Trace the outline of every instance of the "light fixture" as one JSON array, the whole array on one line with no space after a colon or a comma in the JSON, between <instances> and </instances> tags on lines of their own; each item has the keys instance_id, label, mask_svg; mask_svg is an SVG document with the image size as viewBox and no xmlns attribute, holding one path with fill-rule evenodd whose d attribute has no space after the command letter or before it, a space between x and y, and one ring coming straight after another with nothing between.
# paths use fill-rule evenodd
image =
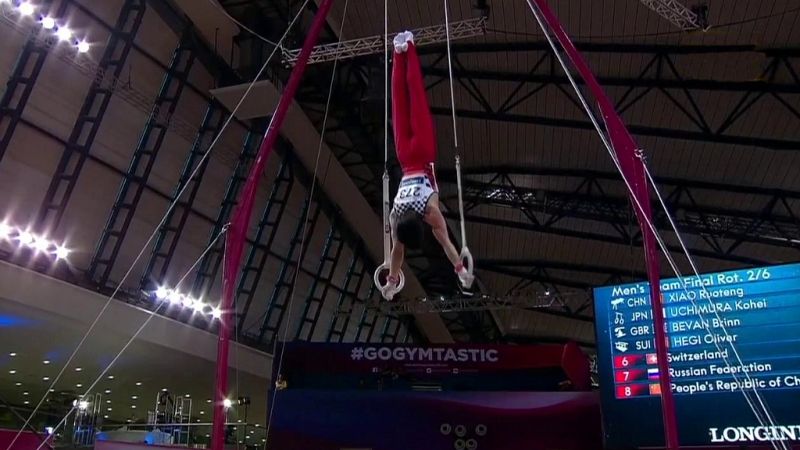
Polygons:
<instances>
[{"instance_id":1,"label":"light fixture","mask_svg":"<svg viewBox=\"0 0 800 450\"><path fill-rule=\"evenodd\" d=\"M17 373L17 371L13 369L11 369L10 371L9 369L9 374L13 375Z\"/></svg>"},{"instance_id":2,"label":"light fixture","mask_svg":"<svg viewBox=\"0 0 800 450\"><path fill-rule=\"evenodd\" d=\"M42 379L42 381L46 381L45 382L50 380L50 377L46 376L45 375Z\"/></svg>"},{"instance_id":3,"label":"light fixture","mask_svg":"<svg viewBox=\"0 0 800 450\"><path fill-rule=\"evenodd\" d=\"M136 409L136 405L131 405L132 410L133 409Z\"/></svg>"},{"instance_id":4,"label":"light fixture","mask_svg":"<svg viewBox=\"0 0 800 450\"><path fill-rule=\"evenodd\" d=\"M21 244L25 245L29 245L33 243L35 238L34 237L30 232L26 231L21 231L17 237L17 239Z\"/></svg>"},{"instance_id":5,"label":"light fixture","mask_svg":"<svg viewBox=\"0 0 800 450\"><path fill-rule=\"evenodd\" d=\"M65 259L69 256L70 250L64 246L62 245L56 245L55 251L53 253L56 257L56 259L61 259L61 260Z\"/></svg>"},{"instance_id":6,"label":"light fixture","mask_svg":"<svg viewBox=\"0 0 800 450\"><path fill-rule=\"evenodd\" d=\"M200 415L205 415L205 412L204 411L200 411Z\"/></svg>"},{"instance_id":7,"label":"light fixture","mask_svg":"<svg viewBox=\"0 0 800 450\"><path fill-rule=\"evenodd\" d=\"M207 399L206 402L206 403L210 403L208 404L212 403L212 400L211 399Z\"/></svg>"},{"instance_id":8,"label":"light fixture","mask_svg":"<svg viewBox=\"0 0 800 450\"><path fill-rule=\"evenodd\" d=\"M56 30L56 34L60 40L65 41L70 41L72 38L72 32L69 28L65 27L59 27L57 31Z\"/></svg>"},{"instance_id":9,"label":"light fixture","mask_svg":"<svg viewBox=\"0 0 800 450\"><path fill-rule=\"evenodd\" d=\"M81 388L82 386L82 384L81 383L77 383L76 386L76 388Z\"/></svg>"},{"instance_id":10,"label":"light fixture","mask_svg":"<svg viewBox=\"0 0 800 450\"><path fill-rule=\"evenodd\" d=\"M105 418L103 419L107 419L110 417L107 415L102 416Z\"/></svg>"},{"instance_id":11,"label":"light fixture","mask_svg":"<svg viewBox=\"0 0 800 450\"><path fill-rule=\"evenodd\" d=\"M32 247L38 251L43 252L47 252L50 246L50 241L45 238L41 237L35 237L33 243L32 242Z\"/></svg>"},{"instance_id":12,"label":"light fixture","mask_svg":"<svg viewBox=\"0 0 800 450\"><path fill-rule=\"evenodd\" d=\"M50 17L43 17L41 20L42 25L44 29L46 29L50 30L55 28L56 26L55 19L54 19Z\"/></svg>"},{"instance_id":13,"label":"light fixture","mask_svg":"<svg viewBox=\"0 0 800 450\"><path fill-rule=\"evenodd\" d=\"M202 312L205 307L204 303L202 301L198 300L194 300L192 305L192 309L197 312Z\"/></svg>"},{"instance_id":14,"label":"light fixture","mask_svg":"<svg viewBox=\"0 0 800 450\"><path fill-rule=\"evenodd\" d=\"M189 398L191 397L190 394L186 393L188 394L184 394L184 397Z\"/></svg>"},{"instance_id":15,"label":"light fixture","mask_svg":"<svg viewBox=\"0 0 800 450\"><path fill-rule=\"evenodd\" d=\"M103 392L106 394L111 394L112 391L109 389L107 389Z\"/></svg>"},{"instance_id":16,"label":"light fixture","mask_svg":"<svg viewBox=\"0 0 800 450\"><path fill-rule=\"evenodd\" d=\"M135 385L138 386L142 386L142 382L136 382Z\"/></svg>"},{"instance_id":17,"label":"light fixture","mask_svg":"<svg viewBox=\"0 0 800 450\"><path fill-rule=\"evenodd\" d=\"M11 226L4 222L0 222L0 239L8 239L14 230Z\"/></svg>"},{"instance_id":18,"label":"light fixture","mask_svg":"<svg viewBox=\"0 0 800 450\"><path fill-rule=\"evenodd\" d=\"M220 319L222 315L222 312L220 308L216 307L215 306L212 310L211 314L214 319Z\"/></svg>"},{"instance_id":19,"label":"light fixture","mask_svg":"<svg viewBox=\"0 0 800 450\"><path fill-rule=\"evenodd\" d=\"M176 304L180 303L182 299L182 295L179 293L175 291L170 291L167 297L170 303L175 304Z\"/></svg>"},{"instance_id":20,"label":"light fixture","mask_svg":"<svg viewBox=\"0 0 800 450\"><path fill-rule=\"evenodd\" d=\"M115 377L112 375L110 375L106 378L109 380L113 380Z\"/></svg>"},{"instance_id":21,"label":"light fixture","mask_svg":"<svg viewBox=\"0 0 800 450\"><path fill-rule=\"evenodd\" d=\"M16 381L15 386L18 387L22 386L22 383L21 382L17 382Z\"/></svg>"},{"instance_id":22,"label":"light fixture","mask_svg":"<svg viewBox=\"0 0 800 450\"><path fill-rule=\"evenodd\" d=\"M26 400L26 401L23 402L24 405L29 405L30 402Z\"/></svg>"},{"instance_id":23,"label":"light fixture","mask_svg":"<svg viewBox=\"0 0 800 450\"><path fill-rule=\"evenodd\" d=\"M50 360L43 360L43 364L45 365L49 365L50 364Z\"/></svg>"},{"instance_id":24,"label":"light fixture","mask_svg":"<svg viewBox=\"0 0 800 450\"><path fill-rule=\"evenodd\" d=\"M162 300L166 299L170 294L171 292L170 290L163 287L159 287L155 292L155 295L157 299Z\"/></svg>"},{"instance_id":25,"label":"light fixture","mask_svg":"<svg viewBox=\"0 0 800 450\"><path fill-rule=\"evenodd\" d=\"M131 397L132 400L137 400L138 398L138 396L134 395L132 396Z\"/></svg>"},{"instance_id":26,"label":"light fixture","mask_svg":"<svg viewBox=\"0 0 800 450\"><path fill-rule=\"evenodd\" d=\"M78 372L82 371L82 368L81 367L77 367L74 369L77 373Z\"/></svg>"},{"instance_id":27,"label":"light fixture","mask_svg":"<svg viewBox=\"0 0 800 450\"><path fill-rule=\"evenodd\" d=\"M17 353L13 352L9 353L9 356L12 357L16 357L17 355Z\"/></svg>"},{"instance_id":28,"label":"light fixture","mask_svg":"<svg viewBox=\"0 0 800 450\"><path fill-rule=\"evenodd\" d=\"M223 404L224 408L231 408L232 404L232 401L229 399L224 399Z\"/></svg>"},{"instance_id":29,"label":"light fixture","mask_svg":"<svg viewBox=\"0 0 800 450\"><path fill-rule=\"evenodd\" d=\"M48 435L52 435L54 432L54 428L52 427L45 427L45 430Z\"/></svg>"},{"instance_id":30,"label":"light fixture","mask_svg":"<svg viewBox=\"0 0 800 450\"><path fill-rule=\"evenodd\" d=\"M21 15L26 16L32 15L35 11L35 7L30 3L26 1L24 1L19 4L17 8Z\"/></svg>"},{"instance_id":31,"label":"light fixture","mask_svg":"<svg viewBox=\"0 0 800 450\"><path fill-rule=\"evenodd\" d=\"M183 299L182 304L183 306L188 308L192 307L195 301L195 300L188 296L185 296Z\"/></svg>"},{"instance_id":32,"label":"light fixture","mask_svg":"<svg viewBox=\"0 0 800 450\"><path fill-rule=\"evenodd\" d=\"M111 412L109 411L113 411L114 410L110 407L108 407L107 410L107 411Z\"/></svg>"},{"instance_id":33,"label":"light fixture","mask_svg":"<svg viewBox=\"0 0 800 450\"><path fill-rule=\"evenodd\" d=\"M25 391L24 393L23 391L23 396L28 396L29 394L29 392Z\"/></svg>"},{"instance_id":34,"label":"light fixture","mask_svg":"<svg viewBox=\"0 0 800 450\"><path fill-rule=\"evenodd\" d=\"M106 404L111 404L111 400L106 400Z\"/></svg>"},{"instance_id":35,"label":"light fixture","mask_svg":"<svg viewBox=\"0 0 800 450\"><path fill-rule=\"evenodd\" d=\"M84 400L81 400L78 404L78 408L81 410L85 410L88 408L89 404L89 402Z\"/></svg>"},{"instance_id":36,"label":"light fixture","mask_svg":"<svg viewBox=\"0 0 800 450\"><path fill-rule=\"evenodd\" d=\"M89 51L90 47L89 43L85 41L79 41L77 45L77 49L79 53L85 53Z\"/></svg>"}]
</instances>

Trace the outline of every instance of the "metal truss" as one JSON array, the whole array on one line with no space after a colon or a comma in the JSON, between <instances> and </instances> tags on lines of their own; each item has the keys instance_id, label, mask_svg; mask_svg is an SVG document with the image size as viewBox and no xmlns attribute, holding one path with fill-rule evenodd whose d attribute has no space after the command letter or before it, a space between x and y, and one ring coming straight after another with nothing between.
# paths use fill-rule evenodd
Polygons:
<instances>
[{"instance_id":1,"label":"metal truss","mask_svg":"<svg viewBox=\"0 0 800 450\"><path fill-rule=\"evenodd\" d=\"M258 341L271 346L279 337L278 333L282 324L282 320L294 292L298 268L302 266L308 248L307 244L314 232L321 209L317 203L310 199L306 199L300 213L293 237L289 244L289 249L278 275L258 332ZM299 255L295 258L302 241L306 242Z\"/></svg>"},{"instance_id":2,"label":"metal truss","mask_svg":"<svg viewBox=\"0 0 800 450\"><path fill-rule=\"evenodd\" d=\"M465 209L470 221L491 224L494 219L470 214L478 205L516 208L523 212L528 221L521 223L498 220L495 225L529 229L534 231L634 245L640 245L640 233L630 233L630 206L625 198L611 196L606 192L611 183L619 181L616 174L593 171L575 171L554 169L484 168L467 173L463 182ZM700 236L709 248L690 248L695 256L752 264L769 263L735 252L744 242L800 249L800 213L791 206L800 198L800 192L663 178L657 178L657 182L680 232ZM719 193L727 195L744 194L760 197L763 205L758 212L707 206L696 201L706 192ZM516 175L537 175L567 179L575 188L571 191L557 191L519 187L511 179ZM610 234L578 231L561 225L569 217L605 223ZM671 227L663 210L655 210L654 225L663 232L670 233ZM455 182L453 172L442 172L439 178L445 182ZM475 176L483 178L491 177L488 182L475 180ZM680 246L670 245L672 251L681 252Z\"/></svg>"},{"instance_id":3,"label":"metal truss","mask_svg":"<svg viewBox=\"0 0 800 450\"><path fill-rule=\"evenodd\" d=\"M364 303L364 307L361 312L357 326L354 342L369 342L371 339L375 329L377 322L381 315L379 308L377 307L377 303L380 301L377 295L377 290L374 285L374 283L370 283L370 288Z\"/></svg>"},{"instance_id":4,"label":"metal truss","mask_svg":"<svg viewBox=\"0 0 800 450\"><path fill-rule=\"evenodd\" d=\"M278 171L268 199L258 224L256 234L243 266L235 294L234 301L238 312L240 304L239 330L243 330L248 311L254 298L265 267L270 250L273 244L294 183L291 160L285 158ZM294 251L294 246L292 246L283 265L291 264L291 258Z\"/></svg>"},{"instance_id":5,"label":"metal truss","mask_svg":"<svg viewBox=\"0 0 800 450\"><path fill-rule=\"evenodd\" d=\"M538 297L528 296L515 296L511 295L501 296L478 295L476 296L464 296L452 298L425 298L402 302L382 302L379 306L383 314L402 315L408 315L434 313L445 313L475 311L484 311L510 309L527 309L550 308L557 304L556 296L542 296Z\"/></svg>"},{"instance_id":6,"label":"metal truss","mask_svg":"<svg viewBox=\"0 0 800 450\"><path fill-rule=\"evenodd\" d=\"M210 235L207 247L212 245L223 228L228 222L233 209L236 204L236 200L245 180L251 164L256 155L263 134L258 131L251 131L247 134L234 170L228 182L226 190ZM197 272L193 286L192 291L194 298L203 298L213 286L222 263L223 251L221 246L216 246L203 257L198 267Z\"/></svg>"},{"instance_id":7,"label":"metal truss","mask_svg":"<svg viewBox=\"0 0 800 450\"><path fill-rule=\"evenodd\" d=\"M29 36L26 41L12 71L0 101L0 160L1 162L13 136L16 127L22 119L22 115L47 57L57 40L51 37L46 39L44 33L48 31L36 26L29 29L20 27L13 18L7 17L6 4L0 4L0 21L20 32ZM56 17L62 17L66 11L69 1L62 0L55 14ZM53 7L53 0L48 0L39 5L45 15Z\"/></svg>"},{"instance_id":8,"label":"metal truss","mask_svg":"<svg viewBox=\"0 0 800 450\"><path fill-rule=\"evenodd\" d=\"M141 289L150 289L162 285L168 269L187 221L208 163L208 159L203 160L199 167L197 167L214 138L218 135L226 118L226 112L220 104L213 100L208 105L201 125L186 159L177 183L170 199L170 203L175 202L175 207L169 212L158 232L154 246L143 273L140 282ZM195 170L198 171L192 176Z\"/></svg>"},{"instance_id":9,"label":"metal truss","mask_svg":"<svg viewBox=\"0 0 800 450\"><path fill-rule=\"evenodd\" d=\"M333 314L332 314L325 341L330 342L342 342L346 335L349 327L356 302L365 302L358 296L362 289L364 280L370 281L370 277L368 276L367 263L362 257L364 251L363 246L363 242L359 242L355 248L346 272Z\"/></svg>"},{"instance_id":10,"label":"metal truss","mask_svg":"<svg viewBox=\"0 0 800 450\"><path fill-rule=\"evenodd\" d=\"M312 341L316 327L329 292L333 284L333 277L345 244L343 238L338 229L338 223L340 219L340 213L336 212L331 219L331 224L313 280L304 304L296 334L294 339Z\"/></svg>"},{"instance_id":11,"label":"metal truss","mask_svg":"<svg viewBox=\"0 0 800 450\"><path fill-rule=\"evenodd\" d=\"M309 64L329 62L354 58L361 56L386 53L387 48L391 48L393 35L379 35L315 46L309 59ZM450 41L485 35L488 18L484 16L450 23ZM415 44L420 47L447 41L447 29L445 25L436 25L413 30ZM283 63L294 65L301 49L290 50L283 49Z\"/></svg>"},{"instance_id":12,"label":"metal truss","mask_svg":"<svg viewBox=\"0 0 800 450\"><path fill-rule=\"evenodd\" d=\"M690 9L677 0L639 0L645 5L672 23L679 28L686 31L706 28L708 24L703 15L698 14L697 12Z\"/></svg>"},{"instance_id":13,"label":"metal truss","mask_svg":"<svg viewBox=\"0 0 800 450\"><path fill-rule=\"evenodd\" d=\"M393 315L385 315L384 322L379 335L379 342L386 343L396 343L403 327L403 323L400 318Z\"/></svg>"},{"instance_id":14,"label":"metal truss","mask_svg":"<svg viewBox=\"0 0 800 450\"><path fill-rule=\"evenodd\" d=\"M686 46L618 44L584 44L577 45L581 51L589 53L630 53L650 55L639 76L634 78L599 77L600 83L609 86L624 86L628 88L617 101L616 108L622 114L653 91L661 92L673 107L687 118L696 129L680 129L634 124L629 125L630 131L636 135L793 151L800 147L800 140L765 136L750 136L733 134L730 130L761 98L772 97L782 105L789 116L800 120L800 112L786 95L800 93L800 79L792 61L800 56L796 49L767 48L763 49L750 46ZM514 112L517 107L532 100L548 85L558 87L568 103L578 105L569 89L566 77L556 71L552 53L541 43L520 43L494 44L457 44L454 48L454 78L481 109L457 109L458 117L590 130L594 126L587 121L521 114ZM735 55L749 52L762 53L767 59L758 81L739 82L704 79L688 79L682 75L674 60L678 55L725 54ZM467 69L458 58L459 53L515 52L541 52L540 58L527 73L514 73ZM714 126L695 98L694 91L726 91L740 94L740 99L718 125ZM514 83L515 87L509 96L498 105L492 105L479 86L478 80ZM438 55L434 63L422 69L428 75L436 78L431 87L447 79L447 68L440 67L445 55L445 49L428 47L425 51L429 54ZM452 112L449 107L432 107L433 114L450 116ZM781 72L792 79L793 83L781 83L776 76Z\"/></svg>"},{"instance_id":15,"label":"metal truss","mask_svg":"<svg viewBox=\"0 0 800 450\"><path fill-rule=\"evenodd\" d=\"M39 230L44 231L55 229L63 216L72 193L78 181L82 169L88 157L114 91L106 86L115 83L123 69L144 16L145 8L145 0L128 0L124 3L116 24L105 45L104 52L96 69L93 80L69 137L65 148L37 215L36 226Z\"/></svg>"},{"instance_id":16,"label":"metal truss","mask_svg":"<svg viewBox=\"0 0 800 450\"><path fill-rule=\"evenodd\" d=\"M188 78L188 74L195 59L193 48L187 38L187 32L181 38L178 46L175 51L148 119L134 153L127 173L122 181L108 220L94 254L87 274L101 285L105 285L108 281L128 229L132 220L159 151L166 135L170 119L175 110Z\"/></svg>"}]
</instances>

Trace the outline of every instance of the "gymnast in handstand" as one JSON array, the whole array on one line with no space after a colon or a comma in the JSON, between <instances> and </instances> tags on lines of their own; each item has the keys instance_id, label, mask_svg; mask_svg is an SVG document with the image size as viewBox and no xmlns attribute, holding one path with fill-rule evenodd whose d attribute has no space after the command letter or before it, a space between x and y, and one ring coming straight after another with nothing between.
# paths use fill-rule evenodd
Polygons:
<instances>
[{"instance_id":1,"label":"gymnast in handstand","mask_svg":"<svg viewBox=\"0 0 800 450\"><path fill-rule=\"evenodd\" d=\"M387 281L381 290L384 298L391 300L398 291L399 276L406 248L416 249L421 247L424 234L424 224L427 223L453 266L462 286L468 289L474 280L472 273L462 264L458 251L449 238L447 225L439 205L439 198L433 165L437 158L436 137L427 99L418 55L413 40L413 34L407 31L397 35L394 40L395 51L392 75L392 112L396 154L403 172L403 176L393 203L390 219L392 239L393 244Z\"/></svg>"}]
</instances>

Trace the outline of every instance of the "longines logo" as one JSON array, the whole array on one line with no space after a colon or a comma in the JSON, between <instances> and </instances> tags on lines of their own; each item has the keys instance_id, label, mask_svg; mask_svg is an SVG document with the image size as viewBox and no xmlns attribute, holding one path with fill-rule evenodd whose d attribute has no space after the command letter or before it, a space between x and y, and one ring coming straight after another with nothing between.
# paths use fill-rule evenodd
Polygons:
<instances>
[{"instance_id":1,"label":"longines logo","mask_svg":"<svg viewBox=\"0 0 800 450\"><path fill-rule=\"evenodd\" d=\"M780 441L796 441L800 442L800 425L777 425L774 426L727 427L721 430L718 428L709 428L709 434L713 443L732 442L757 442Z\"/></svg>"}]
</instances>

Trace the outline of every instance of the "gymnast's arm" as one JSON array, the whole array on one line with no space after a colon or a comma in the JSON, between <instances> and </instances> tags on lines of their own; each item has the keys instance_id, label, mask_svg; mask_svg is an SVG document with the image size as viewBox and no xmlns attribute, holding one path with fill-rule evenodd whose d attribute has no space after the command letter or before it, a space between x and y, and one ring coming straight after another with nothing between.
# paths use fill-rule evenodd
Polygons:
<instances>
[{"instance_id":1,"label":"gymnast's arm","mask_svg":"<svg viewBox=\"0 0 800 450\"><path fill-rule=\"evenodd\" d=\"M435 237L442 247L453 266L457 267L460 262L460 259L458 251L450 240L446 221L441 212L438 199L438 194L434 194L429 200L426 209L425 220L431 227Z\"/></svg>"}]
</instances>

